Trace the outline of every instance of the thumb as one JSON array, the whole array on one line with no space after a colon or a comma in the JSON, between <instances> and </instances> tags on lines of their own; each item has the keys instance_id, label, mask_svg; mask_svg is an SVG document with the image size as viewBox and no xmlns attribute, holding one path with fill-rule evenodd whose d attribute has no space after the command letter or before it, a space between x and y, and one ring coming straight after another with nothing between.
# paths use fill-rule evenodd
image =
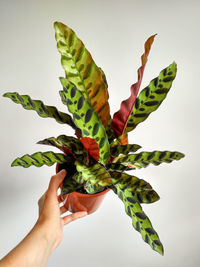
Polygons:
<instances>
[{"instance_id":1,"label":"thumb","mask_svg":"<svg viewBox=\"0 0 200 267\"><path fill-rule=\"evenodd\" d=\"M49 190L52 191L57 192L58 189L60 185L64 179L66 175L66 171L67 170L63 169L55 175L53 176L52 177L49 184Z\"/></svg>"}]
</instances>

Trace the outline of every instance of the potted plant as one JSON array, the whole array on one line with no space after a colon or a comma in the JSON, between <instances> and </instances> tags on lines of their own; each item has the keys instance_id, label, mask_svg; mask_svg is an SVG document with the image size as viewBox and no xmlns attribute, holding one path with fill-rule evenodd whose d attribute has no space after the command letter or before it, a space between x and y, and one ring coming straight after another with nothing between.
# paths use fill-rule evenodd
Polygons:
<instances>
[{"instance_id":1,"label":"potted plant","mask_svg":"<svg viewBox=\"0 0 200 267\"><path fill-rule=\"evenodd\" d=\"M145 43L145 50L141 58L141 66L138 70L138 81L131 86L131 95L127 100L123 101L119 110L111 118L108 100L108 94L106 78L103 70L96 65L87 49L72 29L59 22L55 22L55 27L57 46L61 56L61 62L65 72L65 78L59 78L63 88L60 92L61 100L72 115L58 111L56 107L45 105L41 100L33 100L27 95L21 95L15 92L5 93L4 96L21 105L28 110L35 110L40 117L52 117L59 123L70 125L75 131L76 137L61 135L57 137L50 137L38 142L39 144L50 145L59 148L63 153L45 152L37 152L31 155L27 154L13 161L12 166L21 166L26 168L32 165L39 167L45 164L51 166L57 162L57 171L63 168L67 169L67 175L63 183L61 191L62 195L66 196L66 204L72 212L78 210L87 210L91 213L95 210L106 193L111 189L123 201L127 215L131 217L133 226L141 235L144 241L148 243L152 249L163 255L163 247L156 232L153 228L151 223L141 207L141 203L152 203L160 199L148 182L126 173L137 168L144 168L152 164L157 166L164 162L170 163L174 160L178 160L185 156L181 153L172 151L154 151L150 152L144 151L135 153L142 146L135 144L128 144L128 133L136 128L138 124L146 120L149 115L159 107L169 91L176 75L177 67L175 62L169 65L138 94L147 60L155 35L151 36ZM96 201L95 207L88 207ZM94 200L95 196L99 200Z\"/></svg>"}]
</instances>

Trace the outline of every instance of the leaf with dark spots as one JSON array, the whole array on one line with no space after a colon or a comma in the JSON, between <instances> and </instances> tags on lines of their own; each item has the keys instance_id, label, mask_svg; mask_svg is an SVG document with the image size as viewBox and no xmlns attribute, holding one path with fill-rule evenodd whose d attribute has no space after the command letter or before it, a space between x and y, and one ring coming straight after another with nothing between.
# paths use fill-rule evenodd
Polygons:
<instances>
[{"instance_id":1,"label":"leaf with dark spots","mask_svg":"<svg viewBox=\"0 0 200 267\"><path fill-rule=\"evenodd\" d=\"M146 107L147 106L154 106L159 104L159 102L157 101L149 101L144 103Z\"/></svg>"},{"instance_id":2,"label":"leaf with dark spots","mask_svg":"<svg viewBox=\"0 0 200 267\"><path fill-rule=\"evenodd\" d=\"M130 203L135 204L137 201L135 199L131 197L127 197L127 199Z\"/></svg>"},{"instance_id":3,"label":"leaf with dark spots","mask_svg":"<svg viewBox=\"0 0 200 267\"><path fill-rule=\"evenodd\" d=\"M85 123L88 123L90 121L93 111L92 113L92 109L88 109L90 110L87 110L85 117Z\"/></svg>"},{"instance_id":4,"label":"leaf with dark spots","mask_svg":"<svg viewBox=\"0 0 200 267\"><path fill-rule=\"evenodd\" d=\"M74 103L69 99L67 99L67 105L72 105Z\"/></svg>"},{"instance_id":5,"label":"leaf with dark spots","mask_svg":"<svg viewBox=\"0 0 200 267\"><path fill-rule=\"evenodd\" d=\"M69 105L67 105L69 111L73 114L74 120L75 125L76 123L76 127L80 129L82 137L88 137L95 140L97 143L99 147L99 153L101 153L99 160L103 165L106 164L110 157L110 151L108 139L105 128L102 124L100 119L89 102L85 99L83 93L77 89L74 97L74 101L77 101L77 104ZM71 97L71 92L74 87L74 84L69 82L68 80L64 78L60 78L60 80L64 88L69 84L69 88L66 92L62 91L60 92L61 98L64 104L68 103L64 100L66 99L70 99ZM101 144L101 148L100 145L101 140L105 140ZM94 157L97 158L96 154L94 154ZM104 154L106 154L105 158ZM92 134L97 133L94 135ZM104 153L101 152L104 151Z\"/></svg>"},{"instance_id":6,"label":"leaf with dark spots","mask_svg":"<svg viewBox=\"0 0 200 267\"><path fill-rule=\"evenodd\" d=\"M92 135L94 136L98 133L99 127L100 126L99 123L96 123L93 128Z\"/></svg>"},{"instance_id":7,"label":"leaf with dark spots","mask_svg":"<svg viewBox=\"0 0 200 267\"><path fill-rule=\"evenodd\" d=\"M106 140L106 138L104 137L102 137L99 144L99 148L102 148L103 147Z\"/></svg>"},{"instance_id":8,"label":"leaf with dark spots","mask_svg":"<svg viewBox=\"0 0 200 267\"><path fill-rule=\"evenodd\" d=\"M83 129L83 131L84 135L89 136L90 134L87 130Z\"/></svg>"},{"instance_id":9,"label":"leaf with dark spots","mask_svg":"<svg viewBox=\"0 0 200 267\"><path fill-rule=\"evenodd\" d=\"M43 103L43 102L39 100L35 100L31 99L31 97L27 95L20 95L16 92L8 92L10 93L6 93L2 96L10 98L13 101L18 104L21 104L24 109L29 110L35 110L41 118L53 118L59 123L63 124L67 124L71 126L72 128L76 129L76 127L70 115L67 114L62 112L58 111L56 107L52 106L48 106Z\"/></svg>"},{"instance_id":10,"label":"leaf with dark spots","mask_svg":"<svg viewBox=\"0 0 200 267\"><path fill-rule=\"evenodd\" d=\"M137 193L137 197L139 202L142 203L143 203L143 199L141 194L139 193Z\"/></svg>"},{"instance_id":11,"label":"leaf with dark spots","mask_svg":"<svg viewBox=\"0 0 200 267\"><path fill-rule=\"evenodd\" d=\"M167 94L169 90L170 89L164 88L160 89L155 90L155 93L158 94Z\"/></svg>"},{"instance_id":12,"label":"leaf with dark spots","mask_svg":"<svg viewBox=\"0 0 200 267\"><path fill-rule=\"evenodd\" d=\"M143 118L147 116L147 113L140 113L133 115L137 118ZM133 122L132 125L135 125ZM128 123L127 125L129 125Z\"/></svg>"},{"instance_id":13,"label":"leaf with dark spots","mask_svg":"<svg viewBox=\"0 0 200 267\"><path fill-rule=\"evenodd\" d=\"M123 194L120 190L119 194L119 198L123 201Z\"/></svg>"},{"instance_id":14,"label":"leaf with dark spots","mask_svg":"<svg viewBox=\"0 0 200 267\"><path fill-rule=\"evenodd\" d=\"M127 122L126 133L127 133L133 130L140 123L147 119L149 115L159 107L169 91L172 85L172 81L173 81L176 75L177 67L175 62L174 62L165 69L160 72L159 76L155 78L150 82L148 86L143 89L138 96L134 106L133 107L132 112ZM171 76L165 76L165 75L168 71L172 72ZM136 106L137 100L140 104L140 105L139 110L137 104ZM143 108L145 112L143 112L140 109Z\"/></svg>"},{"instance_id":15,"label":"leaf with dark spots","mask_svg":"<svg viewBox=\"0 0 200 267\"><path fill-rule=\"evenodd\" d=\"M135 229L140 233L144 241L148 243L152 248L161 254L163 254L163 248L158 236L156 232L154 230L154 234L150 234L147 232L153 232L149 229L153 227L149 219L144 213L140 204L137 200L134 204L130 202L131 198L129 198L131 194L130 190L126 189L124 189L120 183L116 183L110 188L118 195L119 199L123 194L123 202L125 206L125 210L128 216L130 216L132 220L132 224ZM162 246L157 246L153 241L158 240L161 245ZM115 177L115 174L117 174L117 172L111 172L111 177ZM122 178L125 174L121 174ZM149 231L146 231L146 227L147 229Z\"/></svg>"},{"instance_id":16,"label":"leaf with dark spots","mask_svg":"<svg viewBox=\"0 0 200 267\"><path fill-rule=\"evenodd\" d=\"M82 119L81 118L77 113L73 113L73 117L78 120Z\"/></svg>"},{"instance_id":17,"label":"leaf with dark spots","mask_svg":"<svg viewBox=\"0 0 200 267\"><path fill-rule=\"evenodd\" d=\"M158 83L158 77L154 79L154 86L157 87Z\"/></svg>"},{"instance_id":18,"label":"leaf with dark spots","mask_svg":"<svg viewBox=\"0 0 200 267\"><path fill-rule=\"evenodd\" d=\"M103 157L106 161L110 156L111 155L107 152L106 152Z\"/></svg>"},{"instance_id":19,"label":"leaf with dark spots","mask_svg":"<svg viewBox=\"0 0 200 267\"><path fill-rule=\"evenodd\" d=\"M136 222L136 229L139 233L141 230L140 223L138 222Z\"/></svg>"},{"instance_id":20,"label":"leaf with dark spots","mask_svg":"<svg viewBox=\"0 0 200 267\"><path fill-rule=\"evenodd\" d=\"M166 152L165 151L161 153L159 157L159 160L161 160L166 156Z\"/></svg>"},{"instance_id":21,"label":"leaf with dark spots","mask_svg":"<svg viewBox=\"0 0 200 267\"><path fill-rule=\"evenodd\" d=\"M144 213L138 212L136 213L135 213L137 217L143 220L145 220L147 217Z\"/></svg>"},{"instance_id":22,"label":"leaf with dark spots","mask_svg":"<svg viewBox=\"0 0 200 267\"><path fill-rule=\"evenodd\" d=\"M91 55L82 42L77 36L73 30L60 22L55 22L54 25L56 35L57 47L61 55L61 62L63 67L65 71L66 77L69 82L73 83L84 96L92 106L97 113L103 125L107 127L109 119L110 113L109 105L108 100L108 93L107 86L104 80L102 72L99 68L95 63ZM71 98L76 98L75 90L71 90ZM105 104L100 112L100 108L103 102ZM96 101L97 105L93 105Z\"/></svg>"},{"instance_id":23,"label":"leaf with dark spots","mask_svg":"<svg viewBox=\"0 0 200 267\"><path fill-rule=\"evenodd\" d=\"M172 76L170 76L165 78L164 77L163 82L170 82L174 80L174 77Z\"/></svg>"},{"instance_id":24,"label":"leaf with dark spots","mask_svg":"<svg viewBox=\"0 0 200 267\"><path fill-rule=\"evenodd\" d=\"M163 76L166 76L167 74L168 69L166 67L163 71Z\"/></svg>"},{"instance_id":25,"label":"leaf with dark spots","mask_svg":"<svg viewBox=\"0 0 200 267\"><path fill-rule=\"evenodd\" d=\"M147 98L150 94L150 88L148 87L146 87L146 93L145 94ZM138 99L139 101L139 98L135 99L137 100Z\"/></svg>"},{"instance_id":26,"label":"leaf with dark spots","mask_svg":"<svg viewBox=\"0 0 200 267\"><path fill-rule=\"evenodd\" d=\"M71 89L71 98L75 97L77 89L78 88L74 87Z\"/></svg>"},{"instance_id":27,"label":"leaf with dark spots","mask_svg":"<svg viewBox=\"0 0 200 267\"><path fill-rule=\"evenodd\" d=\"M132 216L131 211L131 209L129 205L127 208L127 214L131 217Z\"/></svg>"},{"instance_id":28,"label":"leaf with dark spots","mask_svg":"<svg viewBox=\"0 0 200 267\"><path fill-rule=\"evenodd\" d=\"M140 100L138 99L136 99L135 104L135 108L138 109L139 108Z\"/></svg>"},{"instance_id":29,"label":"leaf with dark spots","mask_svg":"<svg viewBox=\"0 0 200 267\"><path fill-rule=\"evenodd\" d=\"M84 98L85 97L81 96L78 101L78 105L77 106L78 110L82 108L83 104ZM83 114L84 116L84 113ZM82 114L81 113L81 115L82 115Z\"/></svg>"},{"instance_id":30,"label":"leaf with dark spots","mask_svg":"<svg viewBox=\"0 0 200 267\"><path fill-rule=\"evenodd\" d=\"M152 242L158 246L162 246L162 244L159 240L155 240Z\"/></svg>"},{"instance_id":31,"label":"leaf with dark spots","mask_svg":"<svg viewBox=\"0 0 200 267\"><path fill-rule=\"evenodd\" d=\"M146 232L150 233L149 234L149 235L153 235L156 234L155 230L152 228L145 228Z\"/></svg>"},{"instance_id":32,"label":"leaf with dark spots","mask_svg":"<svg viewBox=\"0 0 200 267\"><path fill-rule=\"evenodd\" d=\"M149 236L146 234L145 237L145 242L149 244L150 242Z\"/></svg>"}]
</instances>

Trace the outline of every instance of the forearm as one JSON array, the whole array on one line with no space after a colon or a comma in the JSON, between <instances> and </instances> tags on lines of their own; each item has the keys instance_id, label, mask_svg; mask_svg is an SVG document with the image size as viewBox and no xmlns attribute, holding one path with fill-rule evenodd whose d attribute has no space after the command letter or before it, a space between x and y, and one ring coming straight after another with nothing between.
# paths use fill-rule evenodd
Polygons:
<instances>
[{"instance_id":1,"label":"forearm","mask_svg":"<svg viewBox=\"0 0 200 267\"><path fill-rule=\"evenodd\" d=\"M36 224L28 235L22 240L20 244L16 247L6 256L0 261L0 267L5 267L9 266L14 267L42 267L46 264L49 257L51 253L55 247L55 241L53 237L46 232L49 231L48 227L45 227L45 225L41 223L36 223Z\"/></svg>"}]
</instances>

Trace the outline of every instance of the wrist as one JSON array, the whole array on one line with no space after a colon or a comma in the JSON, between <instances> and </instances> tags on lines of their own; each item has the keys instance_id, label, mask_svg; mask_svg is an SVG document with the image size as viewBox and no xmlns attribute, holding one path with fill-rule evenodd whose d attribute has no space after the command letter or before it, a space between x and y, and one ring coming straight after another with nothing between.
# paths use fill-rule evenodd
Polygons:
<instances>
[{"instance_id":1,"label":"wrist","mask_svg":"<svg viewBox=\"0 0 200 267\"><path fill-rule=\"evenodd\" d=\"M55 229L50 222L47 221L40 218L39 218L35 225L33 229L39 232L40 236L45 240L46 244L51 252L58 246L62 238L59 235Z\"/></svg>"}]
</instances>

